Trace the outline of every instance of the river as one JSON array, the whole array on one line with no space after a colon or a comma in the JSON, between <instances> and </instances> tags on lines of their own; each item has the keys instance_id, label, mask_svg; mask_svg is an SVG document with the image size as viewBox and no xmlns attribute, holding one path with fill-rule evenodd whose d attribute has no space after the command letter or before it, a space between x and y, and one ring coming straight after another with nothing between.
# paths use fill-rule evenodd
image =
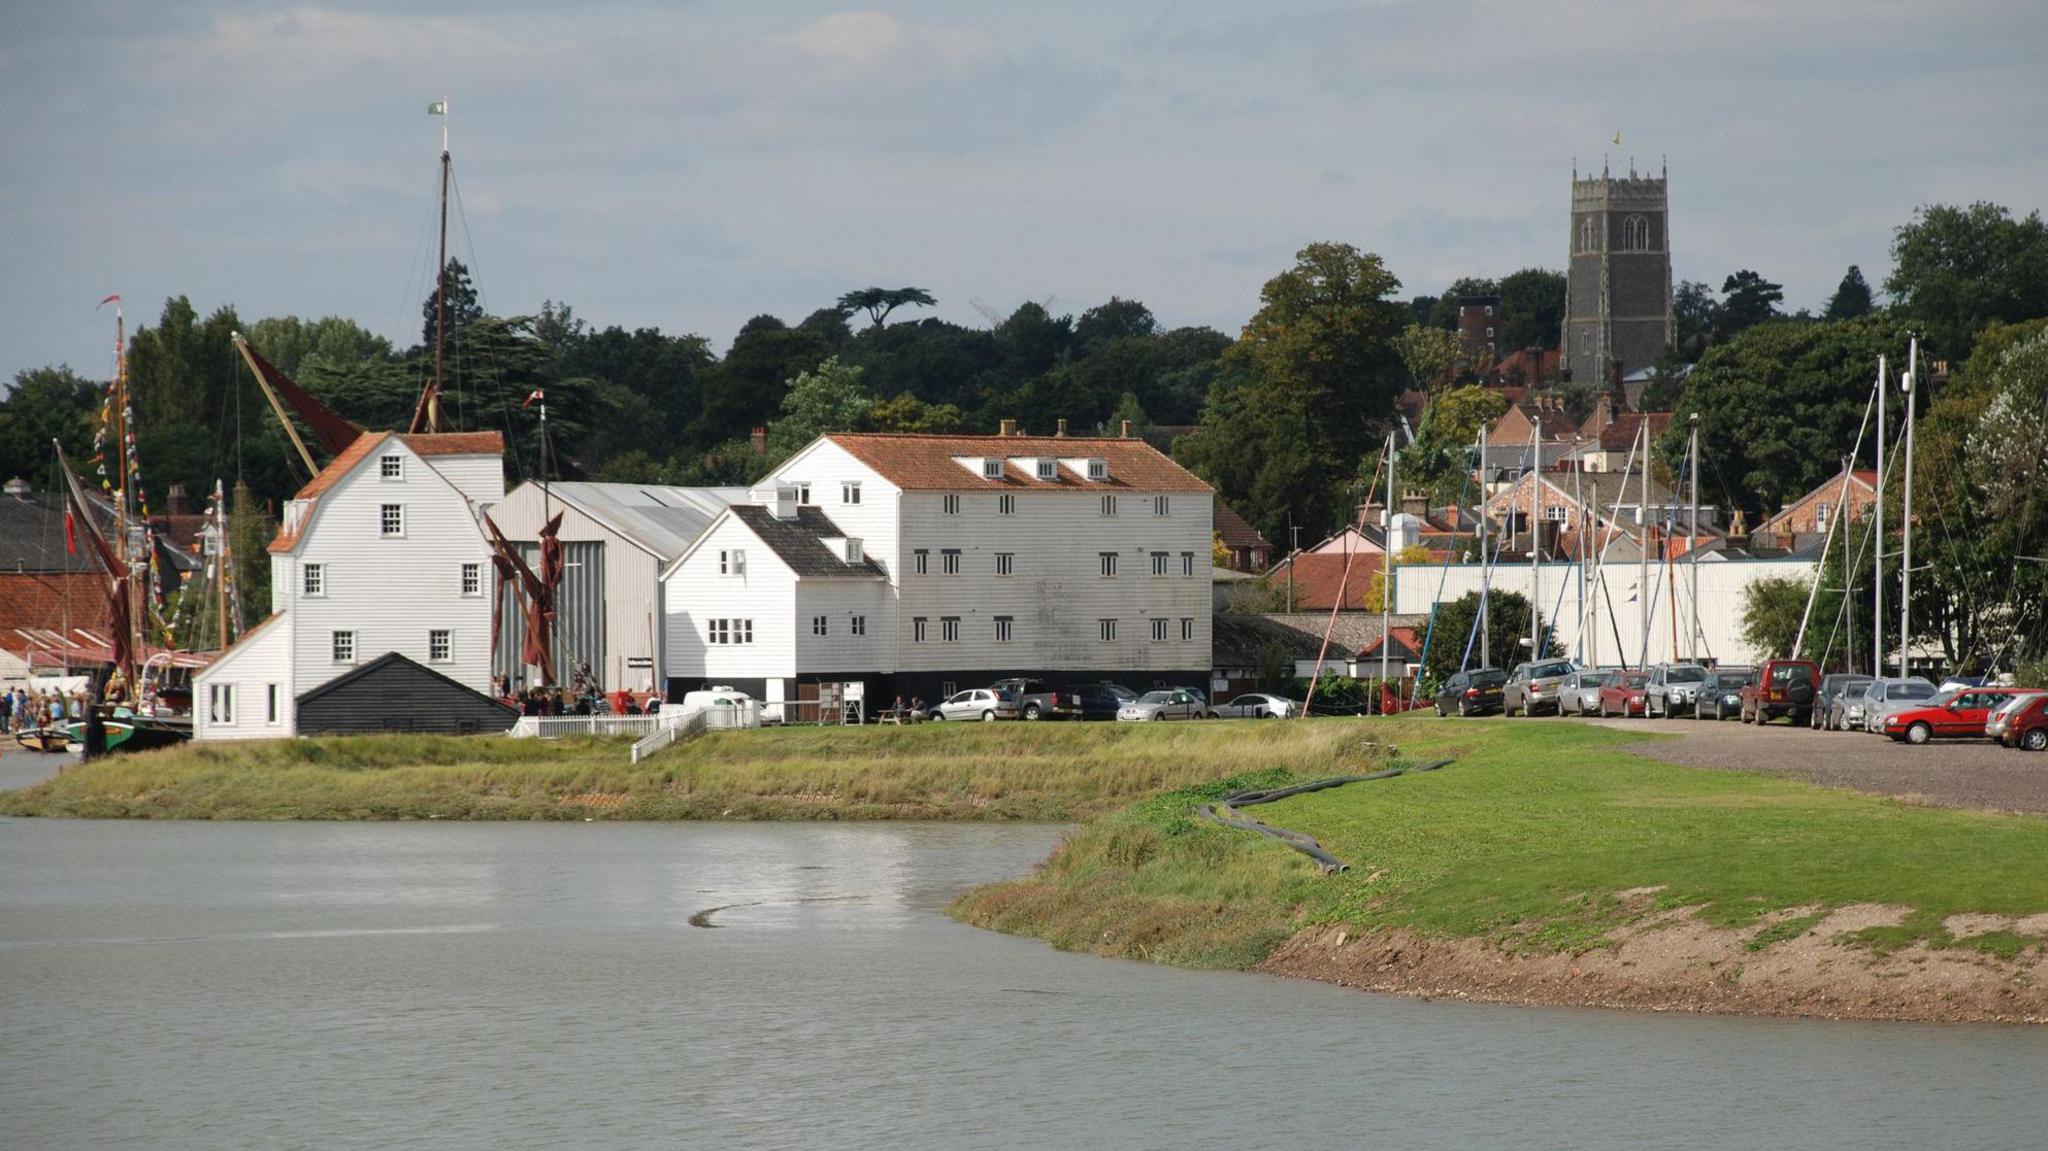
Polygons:
<instances>
[{"instance_id":1,"label":"river","mask_svg":"<svg viewBox=\"0 0 2048 1151\"><path fill-rule=\"evenodd\" d=\"M950 922L941 908L960 886L1024 870L1051 846L1054 828L984 825L170 824L0 820L0 1145L8 1148L1049 1147L2006 1147L2032 1145L2048 1122L2048 1033L2037 1029L1680 1017L1413 1001L1254 975L1187 972L1069 954Z\"/></svg>"}]
</instances>

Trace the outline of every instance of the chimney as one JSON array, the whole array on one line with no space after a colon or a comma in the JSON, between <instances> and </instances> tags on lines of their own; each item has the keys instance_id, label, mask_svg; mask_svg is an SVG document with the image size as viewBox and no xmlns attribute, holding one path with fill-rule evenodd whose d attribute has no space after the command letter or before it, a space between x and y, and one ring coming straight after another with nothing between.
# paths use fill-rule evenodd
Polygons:
<instances>
[{"instance_id":1,"label":"chimney","mask_svg":"<svg viewBox=\"0 0 2048 1151\"><path fill-rule=\"evenodd\" d=\"M767 450L766 428L762 426L756 426L751 429L750 439L753 452L758 455L765 455Z\"/></svg>"},{"instance_id":2,"label":"chimney","mask_svg":"<svg viewBox=\"0 0 2048 1151\"><path fill-rule=\"evenodd\" d=\"M189 500L186 488L180 483L173 483L169 488L166 494L166 506L167 514L174 516L180 516L190 514Z\"/></svg>"},{"instance_id":3,"label":"chimney","mask_svg":"<svg viewBox=\"0 0 2048 1151\"><path fill-rule=\"evenodd\" d=\"M1005 437L1012 437L1017 435L1017 420L1009 418L999 421L999 435Z\"/></svg>"},{"instance_id":4,"label":"chimney","mask_svg":"<svg viewBox=\"0 0 2048 1151\"><path fill-rule=\"evenodd\" d=\"M1426 492L1415 489L1406 489L1400 499L1401 511L1405 514L1421 517L1426 517L1428 510L1428 496Z\"/></svg>"},{"instance_id":5,"label":"chimney","mask_svg":"<svg viewBox=\"0 0 2048 1151\"><path fill-rule=\"evenodd\" d=\"M1055 437L1060 438L1065 438L1068 434L1068 422L1066 418L1059 418L1057 421Z\"/></svg>"},{"instance_id":6,"label":"chimney","mask_svg":"<svg viewBox=\"0 0 2048 1151\"><path fill-rule=\"evenodd\" d=\"M1368 525L1384 525L1386 521L1386 506L1382 503L1375 500L1366 503L1361 506L1362 522Z\"/></svg>"},{"instance_id":7,"label":"chimney","mask_svg":"<svg viewBox=\"0 0 2048 1151\"><path fill-rule=\"evenodd\" d=\"M19 476L8 480L0 489L5 495L24 502L28 502L31 494L31 488L27 481Z\"/></svg>"},{"instance_id":8,"label":"chimney","mask_svg":"<svg viewBox=\"0 0 2048 1151\"><path fill-rule=\"evenodd\" d=\"M1131 431L1131 427L1129 419L1121 420L1120 438L1130 439Z\"/></svg>"}]
</instances>

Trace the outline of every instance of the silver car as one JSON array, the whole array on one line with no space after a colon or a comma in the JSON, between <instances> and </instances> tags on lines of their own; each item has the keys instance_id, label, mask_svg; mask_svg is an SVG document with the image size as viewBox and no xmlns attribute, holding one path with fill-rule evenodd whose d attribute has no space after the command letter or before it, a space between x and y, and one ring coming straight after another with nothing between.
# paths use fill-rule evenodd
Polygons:
<instances>
[{"instance_id":1,"label":"silver car","mask_svg":"<svg viewBox=\"0 0 2048 1151\"><path fill-rule=\"evenodd\" d=\"M1985 729L1985 735L1995 742L2001 743L2011 720L2021 709L2036 696L2045 693L2041 690L2030 690L2021 691L2005 703L1993 710L1987 718Z\"/></svg>"},{"instance_id":2,"label":"silver car","mask_svg":"<svg viewBox=\"0 0 2048 1151\"><path fill-rule=\"evenodd\" d=\"M1503 689L1503 712L1508 715L1533 716L1543 711L1561 712L1558 701L1560 690L1575 677L1576 670L1568 660L1527 661L1516 666Z\"/></svg>"},{"instance_id":3,"label":"silver car","mask_svg":"<svg viewBox=\"0 0 2048 1151\"><path fill-rule=\"evenodd\" d=\"M931 708L932 720L959 721L975 720L986 721L1016 719L1019 715L1017 697L1013 694L987 688L962 690Z\"/></svg>"},{"instance_id":4,"label":"silver car","mask_svg":"<svg viewBox=\"0 0 2048 1151\"><path fill-rule=\"evenodd\" d=\"M1250 693L1238 697L1228 702L1213 705L1208 713L1210 718L1287 718L1299 713L1301 704L1282 696L1264 693Z\"/></svg>"},{"instance_id":5,"label":"silver car","mask_svg":"<svg viewBox=\"0 0 2048 1151\"><path fill-rule=\"evenodd\" d=\"M1681 714L1689 718L1695 717L1695 704L1701 687L1707 679L1706 669L1697 663L1660 664L1652 670L1645 692L1645 715L1650 718L1670 718Z\"/></svg>"},{"instance_id":6,"label":"silver car","mask_svg":"<svg viewBox=\"0 0 2048 1151\"><path fill-rule=\"evenodd\" d=\"M1923 706L1937 694L1936 685L1921 676L1899 678L1875 679L1865 690L1859 716L1862 731L1882 734L1885 720L1890 714L1913 707Z\"/></svg>"},{"instance_id":7,"label":"silver car","mask_svg":"<svg viewBox=\"0 0 2048 1151\"><path fill-rule=\"evenodd\" d=\"M1117 720L1134 722L1197 719L1203 718L1207 713L1206 702L1200 694L1188 689L1163 689L1149 692L1118 710Z\"/></svg>"},{"instance_id":8,"label":"silver car","mask_svg":"<svg viewBox=\"0 0 2048 1151\"><path fill-rule=\"evenodd\" d=\"M1596 714L1599 706L1598 691L1607 673L1603 671L1579 671L1566 678L1557 691L1557 703L1560 714L1587 716Z\"/></svg>"}]
</instances>

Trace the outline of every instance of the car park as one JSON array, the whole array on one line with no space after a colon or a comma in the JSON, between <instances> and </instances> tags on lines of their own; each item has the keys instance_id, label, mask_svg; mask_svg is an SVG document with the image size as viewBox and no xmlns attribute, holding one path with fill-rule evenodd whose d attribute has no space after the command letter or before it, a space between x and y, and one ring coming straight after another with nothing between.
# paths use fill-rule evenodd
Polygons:
<instances>
[{"instance_id":1,"label":"car park","mask_svg":"<svg viewBox=\"0 0 2048 1151\"><path fill-rule=\"evenodd\" d=\"M1138 699L1140 694L1122 685L1106 681L1097 683L1079 685L1068 691L1076 697L1080 718L1090 720L1114 720L1122 707Z\"/></svg>"},{"instance_id":2,"label":"car park","mask_svg":"<svg viewBox=\"0 0 2048 1151\"><path fill-rule=\"evenodd\" d=\"M1544 711L1562 714L1558 700L1562 689L1577 672L1572 663L1564 660L1527 661L1516 666L1503 687L1503 709L1506 714L1532 716Z\"/></svg>"},{"instance_id":3,"label":"car park","mask_svg":"<svg viewBox=\"0 0 2048 1151\"><path fill-rule=\"evenodd\" d=\"M1285 697L1266 693L1249 693L1236 697L1228 702L1213 705L1209 712L1210 718L1287 718L1300 712L1301 704Z\"/></svg>"},{"instance_id":4,"label":"car park","mask_svg":"<svg viewBox=\"0 0 2048 1151\"><path fill-rule=\"evenodd\" d=\"M1862 700L1860 720L1861 730L1871 733L1882 732L1885 718L1890 712L1901 711L1911 707L1922 706L1936 694L1935 684L1918 676L1902 678L1875 679L1866 689Z\"/></svg>"},{"instance_id":5,"label":"car park","mask_svg":"<svg viewBox=\"0 0 2048 1151\"><path fill-rule=\"evenodd\" d=\"M1434 709L1439 718L1454 712L1463 718L1501 710L1507 673L1499 668L1481 668L1456 673L1447 680L1434 698Z\"/></svg>"},{"instance_id":6,"label":"car park","mask_svg":"<svg viewBox=\"0 0 2048 1151\"><path fill-rule=\"evenodd\" d=\"M1599 714L1604 718L1612 716L1626 717L1643 715L1646 701L1645 691L1649 677L1647 672L1622 670L1609 673L1599 690Z\"/></svg>"},{"instance_id":7,"label":"car park","mask_svg":"<svg viewBox=\"0 0 2048 1151\"><path fill-rule=\"evenodd\" d=\"M1081 712L1080 701L1076 694L1055 691L1050 684L1040 680L1017 677L997 680L989 686L998 693L1006 693L1015 697L1021 718L1032 721L1056 718L1078 718Z\"/></svg>"},{"instance_id":8,"label":"car park","mask_svg":"<svg viewBox=\"0 0 2048 1151\"><path fill-rule=\"evenodd\" d=\"M1694 700L1707 675L1705 667L1694 663L1660 664L1652 669L1645 688L1645 710L1648 717L1672 718L1682 714L1690 718L1694 712Z\"/></svg>"},{"instance_id":9,"label":"car park","mask_svg":"<svg viewBox=\"0 0 2048 1151\"><path fill-rule=\"evenodd\" d=\"M1762 665L1757 676L1741 690L1741 717L1743 722L1765 724L1781 716L1790 716L1796 725L1808 725L1820 677L1818 664L1806 660L1772 659Z\"/></svg>"},{"instance_id":10,"label":"car park","mask_svg":"<svg viewBox=\"0 0 2048 1151\"><path fill-rule=\"evenodd\" d=\"M2034 751L2048 750L2048 694L2033 694L2010 715L2001 742L2005 746Z\"/></svg>"},{"instance_id":11,"label":"car park","mask_svg":"<svg viewBox=\"0 0 2048 1151\"><path fill-rule=\"evenodd\" d=\"M1598 670L1576 671L1558 691L1558 705L1560 714L1587 716L1598 712L1598 689L1608 673Z\"/></svg>"},{"instance_id":12,"label":"car park","mask_svg":"<svg viewBox=\"0 0 2048 1151\"><path fill-rule=\"evenodd\" d=\"M1984 735L1995 743L2002 743L2004 734L2013 716L2025 708L2033 696L2048 693L2048 689L2030 688L2015 689L2015 695L2001 706L1993 710L1987 718Z\"/></svg>"},{"instance_id":13,"label":"car park","mask_svg":"<svg viewBox=\"0 0 2048 1151\"><path fill-rule=\"evenodd\" d=\"M1710 670L1695 695L1694 718L1710 718L1717 721L1739 716L1741 712L1741 693L1743 688L1751 682L1755 674L1755 669L1747 666L1723 666Z\"/></svg>"},{"instance_id":14,"label":"car park","mask_svg":"<svg viewBox=\"0 0 2048 1151\"><path fill-rule=\"evenodd\" d=\"M1153 690L1119 709L1117 720L1133 722L1199 719L1207 714L1206 699L1190 688Z\"/></svg>"},{"instance_id":15,"label":"car park","mask_svg":"<svg viewBox=\"0 0 2048 1151\"><path fill-rule=\"evenodd\" d=\"M1860 701L1862 694L1874 677L1855 673L1836 673L1825 676L1816 695L1811 724L1817 730L1845 730L1844 718L1852 708L1860 719Z\"/></svg>"},{"instance_id":16,"label":"car park","mask_svg":"<svg viewBox=\"0 0 2048 1151\"><path fill-rule=\"evenodd\" d=\"M1883 734L1897 740L1916 745L1924 744L1935 738L1978 738L1982 736L1990 714L2016 695L2012 688L1965 688L1940 692L1921 707L1911 707L1889 714L1884 721Z\"/></svg>"},{"instance_id":17,"label":"car park","mask_svg":"<svg viewBox=\"0 0 2048 1151\"><path fill-rule=\"evenodd\" d=\"M1018 719L1020 714L1016 696L990 688L977 688L960 691L930 708L930 719L944 721L988 721Z\"/></svg>"}]
</instances>

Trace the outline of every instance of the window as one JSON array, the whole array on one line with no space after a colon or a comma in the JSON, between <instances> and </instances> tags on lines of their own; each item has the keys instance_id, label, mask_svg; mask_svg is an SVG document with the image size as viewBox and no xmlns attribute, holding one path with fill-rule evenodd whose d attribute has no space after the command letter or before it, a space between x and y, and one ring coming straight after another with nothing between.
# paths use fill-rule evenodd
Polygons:
<instances>
[{"instance_id":1,"label":"window","mask_svg":"<svg viewBox=\"0 0 2048 1151\"><path fill-rule=\"evenodd\" d=\"M959 515L961 507L960 497L956 494L949 494L942 497L943 513L949 515Z\"/></svg>"},{"instance_id":2,"label":"window","mask_svg":"<svg viewBox=\"0 0 2048 1151\"><path fill-rule=\"evenodd\" d=\"M460 566L460 578L461 594L466 597L480 596L482 592L481 563L465 562Z\"/></svg>"},{"instance_id":3,"label":"window","mask_svg":"<svg viewBox=\"0 0 2048 1151\"><path fill-rule=\"evenodd\" d=\"M1194 637L1194 619L1190 617L1182 617L1180 621L1180 637L1182 641L1192 641Z\"/></svg>"},{"instance_id":4,"label":"window","mask_svg":"<svg viewBox=\"0 0 2048 1151\"><path fill-rule=\"evenodd\" d=\"M1169 574L1169 552L1151 552L1151 571L1154 576L1165 576Z\"/></svg>"},{"instance_id":5,"label":"window","mask_svg":"<svg viewBox=\"0 0 2048 1151\"><path fill-rule=\"evenodd\" d=\"M995 554L995 574L999 576L1008 576L1013 574L1014 568L1014 553L1000 552Z\"/></svg>"},{"instance_id":6,"label":"window","mask_svg":"<svg viewBox=\"0 0 2048 1151\"><path fill-rule=\"evenodd\" d=\"M914 617L912 621L913 625L913 634L912 638L914 643L922 643L927 641L927 617Z\"/></svg>"},{"instance_id":7,"label":"window","mask_svg":"<svg viewBox=\"0 0 2048 1151\"><path fill-rule=\"evenodd\" d=\"M273 725L280 722L279 703L279 684L266 684L266 722Z\"/></svg>"},{"instance_id":8,"label":"window","mask_svg":"<svg viewBox=\"0 0 2048 1151\"><path fill-rule=\"evenodd\" d=\"M941 641L949 643L958 642L960 617L941 617Z\"/></svg>"},{"instance_id":9,"label":"window","mask_svg":"<svg viewBox=\"0 0 2048 1151\"><path fill-rule=\"evenodd\" d=\"M1004 462L1000 459L984 459L982 463L982 473L985 479L999 480L1004 478Z\"/></svg>"},{"instance_id":10,"label":"window","mask_svg":"<svg viewBox=\"0 0 2048 1151\"><path fill-rule=\"evenodd\" d=\"M928 569L929 553L928 549L917 549L913 551L914 561L914 570L916 575L928 575Z\"/></svg>"},{"instance_id":11,"label":"window","mask_svg":"<svg viewBox=\"0 0 2048 1151\"><path fill-rule=\"evenodd\" d=\"M1117 552L1104 552L1099 554L1099 563L1100 575L1107 577L1114 577L1117 573Z\"/></svg>"},{"instance_id":12,"label":"window","mask_svg":"<svg viewBox=\"0 0 2048 1151\"><path fill-rule=\"evenodd\" d=\"M1116 496L1112 495L1102 495L1101 500L1101 515L1106 516L1115 516L1117 512Z\"/></svg>"},{"instance_id":13,"label":"window","mask_svg":"<svg viewBox=\"0 0 2048 1151\"><path fill-rule=\"evenodd\" d=\"M1492 317L1494 314L1494 305L1485 305L1484 312L1487 317Z\"/></svg>"},{"instance_id":14,"label":"window","mask_svg":"<svg viewBox=\"0 0 2048 1151\"><path fill-rule=\"evenodd\" d=\"M791 485L796 503L800 505L811 505L811 486L808 482L804 482Z\"/></svg>"},{"instance_id":15,"label":"window","mask_svg":"<svg viewBox=\"0 0 2048 1151\"><path fill-rule=\"evenodd\" d=\"M858 505L861 501L860 483L856 481L842 482L842 505Z\"/></svg>"},{"instance_id":16,"label":"window","mask_svg":"<svg viewBox=\"0 0 2048 1151\"><path fill-rule=\"evenodd\" d=\"M356 633L351 630L331 632L331 645L332 661L336 663L354 663L356 656Z\"/></svg>"},{"instance_id":17,"label":"window","mask_svg":"<svg viewBox=\"0 0 2048 1151\"><path fill-rule=\"evenodd\" d=\"M1491 340L1495 338L1495 329L1489 326L1485 330L1485 335L1488 340Z\"/></svg>"},{"instance_id":18,"label":"window","mask_svg":"<svg viewBox=\"0 0 2048 1151\"><path fill-rule=\"evenodd\" d=\"M1182 552L1180 556L1181 560L1181 571L1183 576L1193 576L1195 572L1195 552Z\"/></svg>"},{"instance_id":19,"label":"window","mask_svg":"<svg viewBox=\"0 0 2048 1151\"><path fill-rule=\"evenodd\" d=\"M728 645L751 644L753 637L751 619L710 619L708 623L707 642L713 645Z\"/></svg>"},{"instance_id":20,"label":"window","mask_svg":"<svg viewBox=\"0 0 2048 1151\"><path fill-rule=\"evenodd\" d=\"M812 627L813 635L820 637L828 636L828 617L823 615L813 616Z\"/></svg>"},{"instance_id":21,"label":"window","mask_svg":"<svg viewBox=\"0 0 2048 1151\"><path fill-rule=\"evenodd\" d=\"M1100 482L1108 479L1108 468L1106 460L1095 459L1089 461L1087 466L1088 472L1088 477L1091 481Z\"/></svg>"},{"instance_id":22,"label":"window","mask_svg":"<svg viewBox=\"0 0 2048 1151\"><path fill-rule=\"evenodd\" d=\"M994 621L994 638L997 643L1006 643L1011 641L1013 637L1013 617L1007 616L995 616Z\"/></svg>"},{"instance_id":23,"label":"window","mask_svg":"<svg viewBox=\"0 0 2048 1151\"><path fill-rule=\"evenodd\" d=\"M1154 516L1164 517L1170 515L1170 498L1166 495L1162 494L1154 496L1153 503Z\"/></svg>"},{"instance_id":24,"label":"window","mask_svg":"<svg viewBox=\"0 0 2048 1151\"><path fill-rule=\"evenodd\" d=\"M324 595L324 563L305 563L302 569L302 578L303 594L316 597Z\"/></svg>"},{"instance_id":25,"label":"window","mask_svg":"<svg viewBox=\"0 0 2048 1151\"><path fill-rule=\"evenodd\" d=\"M948 698L957 693L958 690L956 681L942 681L940 694L941 698Z\"/></svg>"},{"instance_id":26,"label":"window","mask_svg":"<svg viewBox=\"0 0 2048 1151\"><path fill-rule=\"evenodd\" d=\"M942 572L946 575L960 575L961 553L960 549L943 549L941 553L942 561Z\"/></svg>"},{"instance_id":27,"label":"window","mask_svg":"<svg viewBox=\"0 0 2048 1151\"><path fill-rule=\"evenodd\" d=\"M1016 511L1016 496L1009 494L999 496L998 506L999 514L1005 516L1014 515Z\"/></svg>"},{"instance_id":28,"label":"window","mask_svg":"<svg viewBox=\"0 0 2048 1151\"><path fill-rule=\"evenodd\" d=\"M1544 518L1548 521L1562 523L1568 520L1568 508L1563 505L1549 505L1544 508Z\"/></svg>"},{"instance_id":29,"label":"window","mask_svg":"<svg viewBox=\"0 0 2048 1151\"><path fill-rule=\"evenodd\" d=\"M395 504L383 504L380 509L380 534L385 537L402 537L404 533L404 513L403 505Z\"/></svg>"},{"instance_id":30,"label":"window","mask_svg":"<svg viewBox=\"0 0 2048 1151\"><path fill-rule=\"evenodd\" d=\"M1104 642L1114 642L1117 637L1117 620L1112 618L1098 619L1100 639Z\"/></svg>"},{"instance_id":31,"label":"window","mask_svg":"<svg viewBox=\"0 0 2048 1151\"><path fill-rule=\"evenodd\" d=\"M743 549L729 549L719 551L719 571L720 575L744 576L746 572L745 554Z\"/></svg>"},{"instance_id":32,"label":"window","mask_svg":"<svg viewBox=\"0 0 2048 1151\"><path fill-rule=\"evenodd\" d=\"M1162 642L1168 639L1168 621L1164 618L1153 618L1150 622L1151 639L1156 642Z\"/></svg>"},{"instance_id":33,"label":"window","mask_svg":"<svg viewBox=\"0 0 2048 1151\"><path fill-rule=\"evenodd\" d=\"M1816 505L1815 512L1815 531L1821 531L1827 530L1833 508L1829 502L1821 502Z\"/></svg>"},{"instance_id":34,"label":"window","mask_svg":"<svg viewBox=\"0 0 2048 1151\"><path fill-rule=\"evenodd\" d=\"M1594 238L1594 218L1590 214L1580 218L1579 251L1583 253L1589 253L1595 251Z\"/></svg>"},{"instance_id":35,"label":"window","mask_svg":"<svg viewBox=\"0 0 2048 1151\"><path fill-rule=\"evenodd\" d=\"M730 643L730 632L727 619L709 619L707 627L707 642L712 645L726 645Z\"/></svg>"},{"instance_id":36,"label":"window","mask_svg":"<svg viewBox=\"0 0 2048 1151\"><path fill-rule=\"evenodd\" d=\"M395 454L382 455L380 462L380 478L384 480L403 480L403 456Z\"/></svg>"},{"instance_id":37,"label":"window","mask_svg":"<svg viewBox=\"0 0 2048 1151\"><path fill-rule=\"evenodd\" d=\"M858 539L847 539L846 544L846 563L853 565L864 563L864 547L862 541Z\"/></svg>"},{"instance_id":38,"label":"window","mask_svg":"<svg viewBox=\"0 0 2048 1151\"><path fill-rule=\"evenodd\" d=\"M856 636L866 636L866 621L864 615L855 615L850 617L849 634Z\"/></svg>"},{"instance_id":39,"label":"window","mask_svg":"<svg viewBox=\"0 0 2048 1151\"><path fill-rule=\"evenodd\" d=\"M1648 221L1643 215L1632 215L1625 219L1623 225L1623 249L1629 251L1646 251L1650 248Z\"/></svg>"},{"instance_id":40,"label":"window","mask_svg":"<svg viewBox=\"0 0 2048 1151\"><path fill-rule=\"evenodd\" d=\"M214 684L209 686L209 718L213 723L233 724L233 684Z\"/></svg>"},{"instance_id":41,"label":"window","mask_svg":"<svg viewBox=\"0 0 2048 1151\"><path fill-rule=\"evenodd\" d=\"M446 662L452 658L452 632L447 629L430 629L428 640L428 654L429 662Z\"/></svg>"},{"instance_id":42,"label":"window","mask_svg":"<svg viewBox=\"0 0 2048 1151\"><path fill-rule=\"evenodd\" d=\"M1058 461L1051 459L1039 459L1035 465L1035 473L1038 480L1045 482L1054 482L1057 478Z\"/></svg>"}]
</instances>

